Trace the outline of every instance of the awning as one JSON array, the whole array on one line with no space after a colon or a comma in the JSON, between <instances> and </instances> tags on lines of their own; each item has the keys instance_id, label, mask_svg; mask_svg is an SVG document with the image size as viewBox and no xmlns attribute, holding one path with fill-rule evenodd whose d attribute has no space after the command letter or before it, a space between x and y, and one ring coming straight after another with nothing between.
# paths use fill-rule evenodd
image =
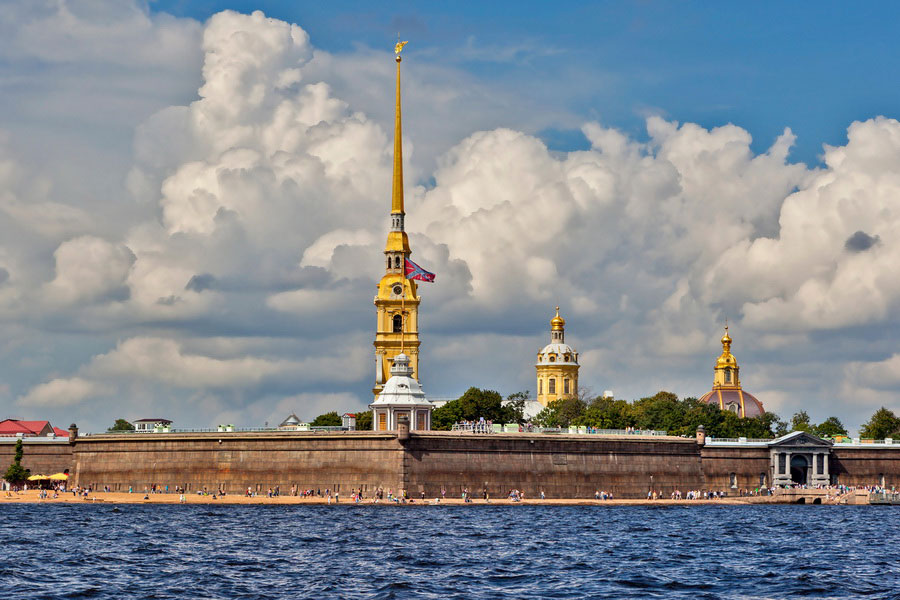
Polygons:
<instances>
[{"instance_id":1,"label":"awning","mask_svg":"<svg viewBox=\"0 0 900 600\"><path fill-rule=\"evenodd\" d=\"M64 481L68 479L69 475L65 473L60 472L49 476L50 477L47 477L49 480Z\"/></svg>"},{"instance_id":2,"label":"awning","mask_svg":"<svg viewBox=\"0 0 900 600\"><path fill-rule=\"evenodd\" d=\"M39 474L37 474L27 477L28 481L35 481L46 480L51 479L47 476Z\"/></svg>"}]
</instances>

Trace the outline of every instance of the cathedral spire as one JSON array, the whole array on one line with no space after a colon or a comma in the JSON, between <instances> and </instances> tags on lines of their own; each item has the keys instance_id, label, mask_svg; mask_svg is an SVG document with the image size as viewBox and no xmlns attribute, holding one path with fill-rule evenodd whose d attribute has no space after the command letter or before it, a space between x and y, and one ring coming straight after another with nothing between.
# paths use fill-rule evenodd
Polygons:
<instances>
[{"instance_id":1,"label":"cathedral spire","mask_svg":"<svg viewBox=\"0 0 900 600\"><path fill-rule=\"evenodd\" d=\"M402 60L400 53L407 42L401 42L398 34L398 42L395 48L395 59L397 64L396 85L395 123L394 140L392 194L392 214L404 214L403 176L402 159L402 137L401 114L401 79L400 64Z\"/></svg>"},{"instance_id":2,"label":"cathedral spire","mask_svg":"<svg viewBox=\"0 0 900 600\"><path fill-rule=\"evenodd\" d=\"M401 98L401 80L400 67L401 59L400 52L407 43L406 41L399 41L398 35L398 42L395 47L395 58L397 66L395 120L393 163L392 188L391 227L385 250L385 254L401 253L405 256L410 255L410 250L404 224L405 218L403 180L402 153ZM395 268L401 268L398 263Z\"/></svg>"}]
</instances>

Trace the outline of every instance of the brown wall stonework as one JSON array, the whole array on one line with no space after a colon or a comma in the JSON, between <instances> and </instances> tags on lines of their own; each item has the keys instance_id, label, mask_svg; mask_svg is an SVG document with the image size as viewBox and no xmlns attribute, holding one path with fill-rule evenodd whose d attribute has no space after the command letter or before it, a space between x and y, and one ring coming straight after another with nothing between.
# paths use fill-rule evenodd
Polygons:
<instances>
[{"instance_id":1,"label":"brown wall stonework","mask_svg":"<svg viewBox=\"0 0 900 600\"><path fill-rule=\"evenodd\" d=\"M704 446L701 452L702 468L708 489L715 490L723 490L732 495L737 490L754 490L760 487L760 475L764 473L766 486L772 485L772 477L770 471L770 452L768 448L762 447L718 447ZM733 472L736 477L735 489L731 485L731 476Z\"/></svg>"},{"instance_id":2,"label":"brown wall stonework","mask_svg":"<svg viewBox=\"0 0 900 600\"><path fill-rule=\"evenodd\" d=\"M870 448L842 448L837 444L832 450L830 466L831 471L839 484L854 486L880 484L880 475L884 476L886 486L900 488L900 448L877 446Z\"/></svg>"},{"instance_id":3,"label":"brown wall stonework","mask_svg":"<svg viewBox=\"0 0 900 600\"><path fill-rule=\"evenodd\" d=\"M394 435L357 432L330 434L291 432L270 433L147 434L98 435L78 438L75 450L77 481L78 485L93 485L95 489L109 486L115 491L126 491L131 487L138 493L155 484L160 488L182 486L191 491L226 489L230 493L244 493L248 487L265 493L269 488L280 486L282 495L288 493L292 484L301 489L329 489L350 495L351 489L363 489L369 497L377 487L398 488L402 450Z\"/></svg>"},{"instance_id":4,"label":"brown wall stonework","mask_svg":"<svg viewBox=\"0 0 900 600\"><path fill-rule=\"evenodd\" d=\"M757 489L761 472L766 474L766 483L772 485L768 447L699 446L694 439L671 437L523 434L472 435L447 432L413 432L403 441L393 432L258 432L254 433L140 434L108 434L79 437L74 445L55 445L54 461L70 460L77 484L140 492L154 484L160 487L189 486L189 491L227 489L229 493L243 493L249 487L263 491L278 485L285 494L291 487L336 490L349 496L351 489L362 489L369 498L377 488L407 490L411 496L438 497L442 488L454 498L466 487L477 498L485 487L493 498L504 497L510 489L518 489L533 499L543 490L548 498L591 498L595 490L609 491L619 498L645 498L650 486L667 497L674 490L719 490L734 494L729 477L735 472L737 489ZM900 485L900 448L834 448L829 465L841 483L852 485L875 484L883 472L887 486ZM66 468L59 462L52 468L40 469L54 472ZM0 449L12 459L12 445Z\"/></svg>"},{"instance_id":5,"label":"brown wall stonework","mask_svg":"<svg viewBox=\"0 0 900 600\"><path fill-rule=\"evenodd\" d=\"M30 470L32 474L41 474L48 475L63 472L67 469L74 469L73 446L66 441L54 442L30 443L26 437L23 441L23 453L22 466ZM0 445L0 478L12 462L15 455L15 441L10 442L2 441Z\"/></svg>"},{"instance_id":6,"label":"brown wall stonework","mask_svg":"<svg viewBox=\"0 0 900 600\"><path fill-rule=\"evenodd\" d=\"M705 489L696 442L692 439L669 437L576 436L531 434L458 435L433 432L412 435L409 442L409 491L413 495L439 496L442 488L450 495L458 497L464 487L479 498L485 488L492 497L504 497L512 489L522 490L528 498L538 497L542 489L548 498L589 498L598 490L610 492L617 497L646 497L650 487L667 495L675 489Z\"/></svg>"}]
</instances>

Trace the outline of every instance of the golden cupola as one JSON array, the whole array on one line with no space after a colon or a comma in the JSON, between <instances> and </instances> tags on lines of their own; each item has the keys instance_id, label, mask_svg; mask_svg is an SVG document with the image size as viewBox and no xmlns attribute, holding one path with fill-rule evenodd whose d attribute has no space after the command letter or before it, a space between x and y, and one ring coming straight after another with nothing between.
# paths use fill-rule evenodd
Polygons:
<instances>
[{"instance_id":1,"label":"golden cupola","mask_svg":"<svg viewBox=\"0 0 900 600\"><path fill-rule=\"evenodd\" d=\"M578 376L579 368L577 351L565 342L565 319L561 318L558 305L555 316L550 320L550 343L543 347L537 356L536 368L537 382L537 401L546 406L556 400L577 395L578 387Z\"/></svg>"},{"instance_id":2,"label":"golden cupola","mask_svg":"<svg viewBox=\"0 0 900 600\"><path fill-rule=\"evenodd\" d=\"M761 403L756 397L742 389L739 372L740 368L735 357L731 352L732 339L726 325L724 334L721 340L723 349L715 364L713 387L711 391L701 397L700 400L707 403L718 405L721 409L730 411L741 417L754 417L762 415L765 411Z\"/></svg>"}]
</instances>

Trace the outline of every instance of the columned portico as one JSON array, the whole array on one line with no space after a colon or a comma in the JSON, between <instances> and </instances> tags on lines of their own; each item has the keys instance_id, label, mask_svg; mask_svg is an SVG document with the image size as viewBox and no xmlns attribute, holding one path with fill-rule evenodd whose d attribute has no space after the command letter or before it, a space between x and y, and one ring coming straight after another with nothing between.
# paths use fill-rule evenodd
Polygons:
<instances>
[{"instance_id":1,"label":"columned portico","mask_svg":"<svg viewBox=\"0 0 900 600\"><path fill-rule=\"evenodd\" d=\"M772 481L774 485L789 485L793 484L814 486L819 485L826 485L830 483L829 459L831 453L832 443L804 432L794 432L777 440L769 446L772 472Z\"/></svg>"}]
</instances>

